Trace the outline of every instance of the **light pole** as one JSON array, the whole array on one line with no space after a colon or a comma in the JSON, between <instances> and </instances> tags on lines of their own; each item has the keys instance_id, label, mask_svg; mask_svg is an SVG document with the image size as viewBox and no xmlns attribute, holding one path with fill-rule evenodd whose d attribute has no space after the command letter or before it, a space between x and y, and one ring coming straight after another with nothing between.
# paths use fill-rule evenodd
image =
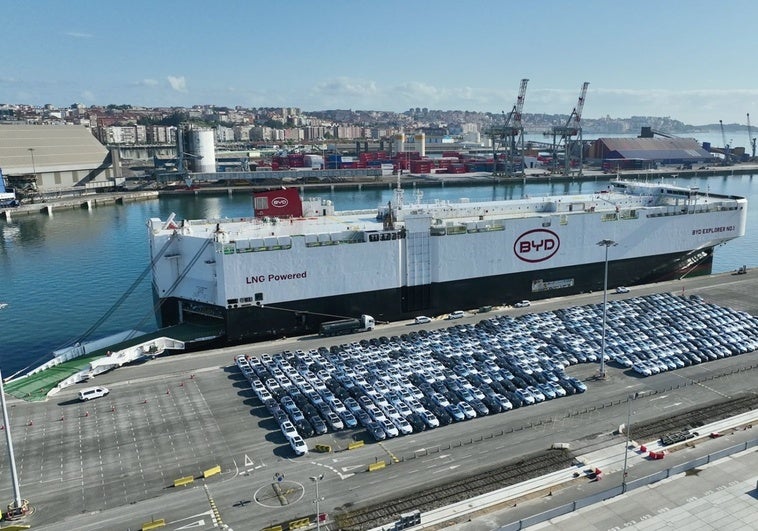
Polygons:
<instances>
[{"instance_id":1,"label":"light pole","mask_svg":"<svg viewBox=\"0 0 758 531\"><path fill-rule=\"evenodd\" d=\"M315 483L315 498L314 502L316 507L316 527L317 531L320 531L320 525L321 521L320 514L320 503L321 499L319 495L319 485L320 481L324 479L324 474L321 474L317 476L310 476L309 479Z\"/></svg>"},{"instance_id":2,"label":"light pole","mask_svg":"<svg viewBox=\"0 0 758 531\"><path fill-rule=\"evenodd\" d=\"M12 519L22 516L28 511L28 502L21 498L18 476L16 468L9 420L4 393L4 386L1 371L0 373L0 397L3 419L3 423L6 439L10 464L10 472L14 497L13 503L8 506L8 514L6 516Z\"/></svg>"},{"instance_id":3,"label":"light pole","mask_svg":"<svg viewBox=\"0 0 758 531\"><path fill-rule=\"evenodd\" d=\"M627 421L625 427L626 439L624 461L622 479L622 493L626 493L627 480L627 473L628 453L630 442L630 435L631 413L631 402L634 397L628 394L627 399L628 410L627 415Z\"/></svg>"},{"instance_id":4,"label":"light pole","mask_svg":"<svg viewBox=\"0 0 758 531\"><path fill-rule=\"evenodd\" d=\"M30 152L32 163L33 169L33 173L36 181L36 167L34 155L34 148L28 148L29 153Z\"/></svg>"},{"instance_id":5,"label":"light pole","mask_svg":"<svg viewBox=\"0 0 758 531\"><path fill-rule=\"evenodd\" d=\"M597 243L597 245L605 247L604 276L603 303L602 332L601 348L600 367L598 375L599 379L605 379L606 375L605 370L605 365L606 335L607 307L607 295L608 273L608 247L618 245L615 241L608 239L604 239Z\"/></svg>"}]
</instances>

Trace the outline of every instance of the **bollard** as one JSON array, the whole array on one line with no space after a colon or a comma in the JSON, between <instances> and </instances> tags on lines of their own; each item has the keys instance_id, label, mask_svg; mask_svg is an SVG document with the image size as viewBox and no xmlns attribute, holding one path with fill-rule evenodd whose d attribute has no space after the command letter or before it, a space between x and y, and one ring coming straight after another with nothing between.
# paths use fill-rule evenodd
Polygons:
<instances>
[{"instance_id":1,"label":"bollard","mask_svg":"<svg viewBox=\"0 0 758 531\"><path fill-rule=\"evenodd\" d=\"M184 386L184 382L181 382L179 386L182 387Z\"/></svg>"},{"instance_id":2,"label":"bollard","mask_svg":"<svg viewBox=\"0 0 758 531\"><path fill-rule=\"evenodd\" d=\"M170 390L168 389L167 388L166 395L169 395L170 394Z\"/></svg>"},{"instance_id":3,"label":"bollard","mask_svg":"<svg viewBox=\"0 0 758 531\"><path fill-rule=\"evenodd\" d=\"M31 420L29 420L28 425L28 426L32 426L33 425L33 421Z\"/></svg>"},{"instance_id":4,"label":"bollard","mask_svg":"<svg viewBox=\"0 0 758 531\"><path fill-rule=\"evenodd\" d=\"M115 406L111 406L111 412L115 412Z\"/></svg>"},{"instance_id":5,"label":"bollard","mask_svg":"<svg viewBox=\"0 0 758 531\"><path fill-rule=\"evenodd\" d=\"M89 417L89 413L87 410L84 415L84 417Z\"/></svg>"},{"instance_id":6,"label":"bollard","mask_svg":"<svg viewBox=\"0 0 758 531\"><path fill-rule=\"evenodd\" d=\"M60 419L60 421L63 421L64 420L64 416L61 416Z\"/></svg>"},{"instance_id":7,"label":"bollard","mask_svg":"<svg viewBox=\"0 0 758 531\"><path fill-rule=\"evenodd\" d=\"M147 404L148 400L147 402L147 399L144 399L142 403L145 404Z\"/></svg>"}]
</instances>

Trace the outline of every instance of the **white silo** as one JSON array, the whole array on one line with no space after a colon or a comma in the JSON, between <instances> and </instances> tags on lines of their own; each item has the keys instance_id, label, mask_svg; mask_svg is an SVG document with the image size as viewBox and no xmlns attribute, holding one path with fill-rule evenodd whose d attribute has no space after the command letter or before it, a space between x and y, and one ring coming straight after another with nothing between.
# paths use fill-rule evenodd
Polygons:
<instances>
[{"instance_id":1,"label":"white silo","mask_svg":"<svg viewBox=\"0 0 758 531\"><path fill-rule=\"evenodd\" d=\"M415 133L414 136L414 150L418 152L422 158L426 156L425 153L425 133Z\"/></svg>"},{"instance_id":2,"label":"white silo","mask_svg":"<svg viewBox=\"0 0 758 531\"><path fill-rule=\"evenodd\" d=\"M395 153L401 153L405 151L405 133L394 134L394 144L393 148Z\"/></svg>"},{"instance_id":3,"label":"white silo","mask_svg":"<svg viewBox=\"0 0 758 531\"><path fill-rule=\"evenodd\" d=\"M203 173L211 173L216 172L215 146L214 133L212 129L204 129L192 128L189 132L189 149L191 166L194 172Z\"/></svg>"}]
</instances>

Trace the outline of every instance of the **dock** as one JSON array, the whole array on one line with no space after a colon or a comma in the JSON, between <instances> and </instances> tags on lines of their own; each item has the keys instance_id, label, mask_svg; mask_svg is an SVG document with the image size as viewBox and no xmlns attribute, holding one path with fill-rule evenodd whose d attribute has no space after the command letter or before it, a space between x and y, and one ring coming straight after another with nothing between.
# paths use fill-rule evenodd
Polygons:
<instances>
[{"instance_id":1,"label":"dock","mask_svg":"<svg viewBox=\"0 0 758 531\"><path fill-rule=\"evenodd\" d=\"M323 473L321 510L332 518L335 514L401 493L410 499L431 481L472 478L500 464L561 444L577 456L588 456L611 468L597 488L608 489L621 480L614 448L619 444L618 426L627 420L627 397L631 393L641 397L633 411L632 424L678 415L693 408L755 393L755 373L758 362L755 352L692 366L642 379L609 365L607 381L595 381L593 364L572 366L566 371L586 382L589 392L375 444L359 430L326 434L307 440L312 449L318 444L331 451L295 458L277 425L256 398L234 363L234 357L329 346L336 340L311 336L163 357L130 365L97 376L94 382L111 390L109 396L86 403L75 398L81 386L73 385L41 403L9 398L12 430L23 495L35 509L21 522L46 531L98 530L106 520L111 529L138 529L146 523L163 521L174 529L186 526L202 531L220 527L218 520L233 529L260 529L291 522L302 524L313 511L313 478ZM758 274L750 271L742 275L722 274L634 287L630 293L613 297L635 297L653 293L696 294L708 302L758 315ZM750 430L697 441L677 455L692 458L756 438ZM602 293L588 293L570 297L536 302L529 308L491 310L515 315L602 302ZM670 466L671 460L647 461L636 455L629 470L629 482ZM352 335L349 340L405 333L419 326L404 322L379 326L375 331ZM510 515L526 520L528 507L536 513L545 507L520 498L517 502L522 511ZM0 484L0 496L11 500L9 485ZM454 323L474 323L483 316L470 315ZM6 478L7 462L0 463L0 475ZM539 502L548 494L539 490L533 499ZM581 485L585 497L592 484ZM565 495L555 490L555 499Z\"/></svg>"}]
</instances>

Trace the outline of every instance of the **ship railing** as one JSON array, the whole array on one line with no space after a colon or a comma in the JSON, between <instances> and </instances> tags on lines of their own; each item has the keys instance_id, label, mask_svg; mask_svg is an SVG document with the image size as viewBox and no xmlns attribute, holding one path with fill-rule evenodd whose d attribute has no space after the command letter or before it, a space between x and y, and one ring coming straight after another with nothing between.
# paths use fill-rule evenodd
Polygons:
<instances>
[{"instance_id":1,"label":"ship railing","mask_svg":"<svg viewBox=\"0 0 758 531\"><path fill-rule=\"evenodd\" d=\"M694 214L698 214L728 211L734 211L738 209L738 205L730 202L719 202L717 203L712 203L693 205L688 205L668 206L665 210L652 212L646 215L648 217L661 217Z\"/></svg>"}]
</instances>

